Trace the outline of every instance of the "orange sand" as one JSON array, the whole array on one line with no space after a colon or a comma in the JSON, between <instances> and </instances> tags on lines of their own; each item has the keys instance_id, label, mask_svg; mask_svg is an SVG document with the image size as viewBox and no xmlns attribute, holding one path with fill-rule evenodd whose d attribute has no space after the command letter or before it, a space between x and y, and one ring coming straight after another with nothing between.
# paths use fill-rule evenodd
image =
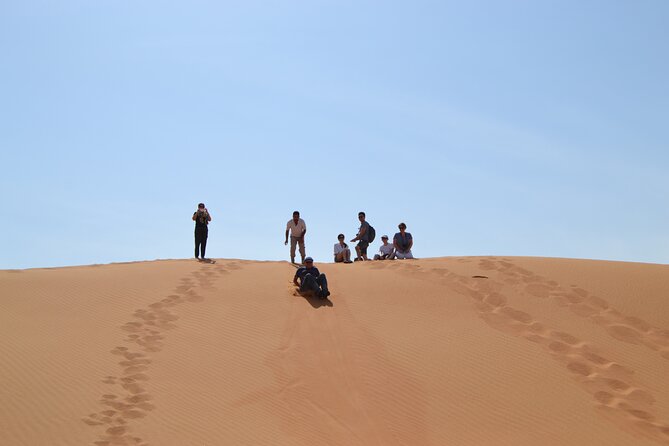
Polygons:
<instances>
[{"instance_id":1,"label":"orange sand","mask_svg":"<svg viewBox=\"0 0 669 446\"><path fill-rule=\"evenodd\" d=\"M0 445L97 445L209 446L223 445L458 445L571 445L645 446L669 443L669 266L561 259L485 257L316 265L328 276L332 292L331 301L308 300L295 294L291 281L295 270L289 263L218 260L214 265L183 260L0 272Z\"/></svg>"}]
</instances>

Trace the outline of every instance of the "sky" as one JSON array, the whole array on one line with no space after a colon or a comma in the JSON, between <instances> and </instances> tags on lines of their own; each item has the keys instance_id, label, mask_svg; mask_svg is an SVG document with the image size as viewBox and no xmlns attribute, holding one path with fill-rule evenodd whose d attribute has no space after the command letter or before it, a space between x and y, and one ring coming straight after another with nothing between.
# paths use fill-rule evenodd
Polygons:
<instances>
[{"instance_id":1,"label":"sky","mask_svg":"<svg viewBox=\"0 0 669 446\"><path fill-rule=\"evenodd\" d=\"M353 239L358 229L357 211L365 211L378 236L369 253L377 250L381 234L393 235L402 221L413 236L415 257L496 255L585 258L669 264L669 46L669 3L664 0L624 1L344 1L72 1L0 1L0 270L193 257L193 211L203 201L211 213L207 257L264 260L289 260L283 232L295 209L307 223L306 248L316 262L331 262L338 232Z\"/></svg>"}]
</instances>

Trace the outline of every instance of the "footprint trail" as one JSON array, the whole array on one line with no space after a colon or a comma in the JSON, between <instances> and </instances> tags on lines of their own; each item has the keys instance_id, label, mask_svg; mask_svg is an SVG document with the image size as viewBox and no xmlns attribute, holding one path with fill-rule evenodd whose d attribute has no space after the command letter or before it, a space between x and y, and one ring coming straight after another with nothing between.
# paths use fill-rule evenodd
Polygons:
<instances>
[{"instance_id":1,"label":"footprint trail","mask_svg":"<svg viewBox=\"0 0 669 446\"><path fill-rule=\"evenodd\" d=\"M109 352L119 359L117 370L104 378L102 382L110 386L110 391L102 395L99 400L102 409L83 418L83 423L101 430L97 440L92 443L96 446L149 446L149 442L133 432L133 427L155 409L150 392L150 372L152 361L151 355L161 351L168 337L167 333L178 328L176 322L180 319L177 310L187 308L187 304L202 302L204 298L198 291L206 292L215 290L215 281L226 275L232 270L241 268L235 261L224 265L214 265L204 264L188 276L180 279L173 293L156 302L134 311L131 319L120 327L125 334L122 345L115 347Z\"/></svg>"},{"instance_id":2,"label":"footprint trail","mask_svg":"<svg viewBox=\"0 0 669 446\"><path fill-rule=\"evenodd\" d=\"M534 297L555 299L561 305L586 304L593 312L585 312L578 306L575 314L589 316L594 323L605 326L614 338L624 342L638 343L662 353L666 332L643 321L625 316L610 306L604 299L591 295L588 291L575 287L569 290L559 287L557 283L518 267L509 262L484 259L480 261L479 268L488 271L496 270L502 273L502 281L498 282L487 277L461 275L444 268L423 268L415 264L399 264L391 266L401 273L438 282L471 299L478 314L488 325L500 331L536 343L571 375L592 398L594 406L617 426L660 443L669 445L669 423L659 418L653 407L656 400L651 391L638 384L634 377L635 373L633 369L602 355L595 346L591 343L535 319L531 314L511 307L501 290L505 284L517 285L524 284L524 291Z\"/></svg>"}]
</instances>

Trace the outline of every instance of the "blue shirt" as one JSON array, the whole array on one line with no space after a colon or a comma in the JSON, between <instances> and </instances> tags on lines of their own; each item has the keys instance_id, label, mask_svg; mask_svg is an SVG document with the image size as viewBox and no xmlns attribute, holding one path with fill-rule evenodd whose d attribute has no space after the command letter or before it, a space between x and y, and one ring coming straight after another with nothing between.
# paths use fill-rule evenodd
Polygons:
<instances>
[{"instance_id":1,"label":"blue shirt","mask_svg":"<svg viewBox=\"0 0 669 446\"><path fill-rule=\"evenodd\" d=\"M301 283L305 275L308 273L317 278L320 274L319 270L315 267L308 268L304 266L298 268L295 275L295 278L299 278Z\"/></svg>"},{"instance_id":2,"label":"blue shirt","mask_svg":"<svg viewBox=\"0 0 669 446\"><path fill-rule=\"evenodd\" d=\"M410 233L406 232L404 233L404 237L402 237L402 233L398 231L394 236L393 240L397 245L402 252L406 251L409 247L409 243L412 239L412 235Z\"/></svg>"}]
</instances>

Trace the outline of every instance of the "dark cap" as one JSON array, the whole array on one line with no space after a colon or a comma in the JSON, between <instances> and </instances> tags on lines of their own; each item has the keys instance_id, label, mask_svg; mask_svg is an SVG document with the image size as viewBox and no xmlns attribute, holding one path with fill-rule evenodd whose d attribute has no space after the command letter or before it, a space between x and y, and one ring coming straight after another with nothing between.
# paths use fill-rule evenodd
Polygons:
<instances>
[{"instance_id":1,"label":"dark cap","mask_svg":"<svg viewBox=\"0 0 669 446\"><path fill-rule=\"evenodd\" d=\"M307 257L304 259L304 263L313 263L313 258L311 257Z\"/></svg>"},{"instance_id":2,"label":"dark cap","mask_svg":"<svg viewBox=\"0 0 669 446\"><path fill-rule=\"evenodd\" d=\"M205 207L205 204L203 203L199 203L198 205L199 209L200 207L203 208Z\"/></svg>"}]
</instances>

